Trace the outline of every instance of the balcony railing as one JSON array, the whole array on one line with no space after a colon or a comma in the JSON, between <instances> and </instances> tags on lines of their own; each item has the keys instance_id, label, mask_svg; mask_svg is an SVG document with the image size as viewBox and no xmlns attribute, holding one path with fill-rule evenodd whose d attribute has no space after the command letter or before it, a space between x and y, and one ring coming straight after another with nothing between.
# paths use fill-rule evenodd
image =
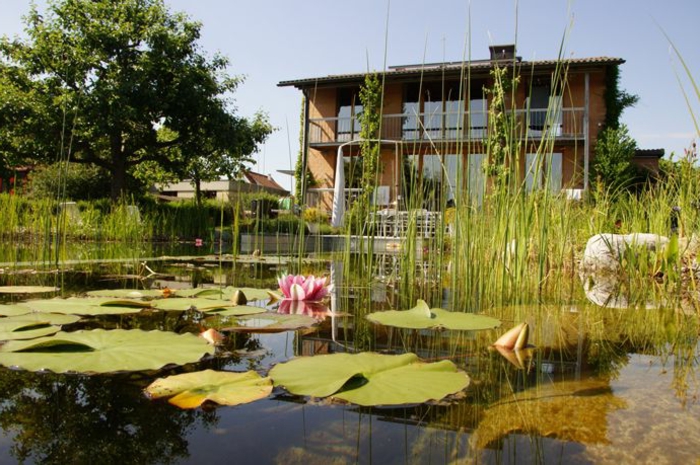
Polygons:
<instances>
[{"instance_id":1,"label":"balcony railing","mask_svg":"<svg viewBox=\"0 0 700 465\"><path fill-rule=\"evenodd\" d=\"M407 141L482 140L486 138L488 131L488 116L486 112L463 113L388 114L383 116L382 127L382 138L388 140ZM521 137L534 139L548 137L560 140L584 139L584 108L565 108L553 111L545 109L515 110L516 127ZM359 139L361 126L358 118L354 117L310 119L309 144L337 144Z\"/></svg>"}]
</instances>

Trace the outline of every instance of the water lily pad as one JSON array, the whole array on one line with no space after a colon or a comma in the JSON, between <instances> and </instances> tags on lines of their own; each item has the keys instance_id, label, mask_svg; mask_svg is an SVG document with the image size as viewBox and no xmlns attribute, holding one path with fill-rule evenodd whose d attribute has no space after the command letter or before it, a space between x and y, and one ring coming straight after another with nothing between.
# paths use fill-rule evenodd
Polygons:
<instances>
[{"instance_id":1,"label":"water lily pad","mask_svg":"<svg viewBox=\"0 0 700 465\"><path fill-rule=\"evenodd\" d=\"M33 294L50 293L59 291L60 289L56 287L50 286L0 286L0 293L9 294Z\"/></svg>"},{"instance_id":2,"label":"water lily pad","mask_svg":"<svg viewBox=\"0 0 700 465\"><path fill-rule=\"evenodd\" d=\"M28 341L10 341L0 348L0 364L9 367L17 367L32 371L48 370L58 373L70 372L93 373L104 373L122 371L156 370L170 364L181 365L198 361L204 354L212 354L215 350L205 340L191 334L178 334L163 331L121 330L108 330L98 329L72 332L59 332L54 336L35 339Z\"/></svg>"},{"instance_id":3,"label":"water lily pad","mask_svg":"<svg viewBox=\"0 0 700 465\"><path fill-rule=\"evenodd\" d=\"M61 329L60 325L65 324L73 323L81 319L77 316L71 315L51 314L31 313L28 314L5 318L0 319L0 340L9 340L32 339L57 333Z\"/></svg>"},{"instance_id":4,"label":"water lily pad","mask_svg":"<svg viewBox=\"0 0 700 465\"><path fill-rule=\"evenodd\" d=\"M239 373L206 370L197 372L177 375L159 379L148 386L144 391L152 398L157 398L173 396L169 399L170 403L182 408L195 408L201 405L206 401L211 401L223 405L237 405L252 402L266 397L272 392L272 383L269 377L264 378L254 371Z\"/></svg>"},{"instance_id":5,"label":"water lily pad","mask_svg":"<svg viewBox=\"0 0 700 465\"><path fill-rule=\"evenodd\" d=\"M20 315L27 314L32 312L31 308L24 305L14 304L9 304L5 305L0 305L0 316L15 316Z\"/></svg>"},{"instance_id":6,"label":"water lily pad","mask_svg":"<svg viewBox=\"0 0 700 465\"><path fill-rule=\"evenodd\" d=\"M185 311L193 308L201 312L219 311L231 309L237 306L233 302L225 300L219 300L204 298L179 298L160 299L152 302L154 307L161 310L174 311ZM242 309L240 314L255 313L248 309L258 307L253 307L241 306ZM258 311L266 311L262 309Z\"/></svg>"},{"instance_id":7,"label":"water lily pad","mask_svg":"<svg viewBox=\"0 0 700 465\"><path fill-rule=\"evenodd\" d=\"M366 316L370 321L388 326L415 329L439 329L462 330L482 330L495 328L501 325L500 320L489 316L458 312L452 312L438 308L429 308L426 302L419 299L415 307L409 310L392 310L372 313Z\"/></svg>"},{"instance_id":8,"label":"water lily pad","mask_svg":"<svg viewBox=\"0 0 700 465\"><path fill-rule=\"evenodd\" d=\"M130 313L137 313L146 308L150 307L150 304L141 300L102 298L92 297L72 297L68 299L32 300L19 304L29 308L36 312L53 313L62 313L68 315L118 315Z\"/></svg>"},{"instance_id":9,"label":"water lily pad","mask_svg":"<svg viewBox=\"0 0 700 465\"><path fill-rule=\"evenodd\" d=\"M415 354L387 355L372 353L349 354L341 353L308 357L302 357L274 366L270 372L276 386L282 386L294 394L321 397L330 396L363 406L388 405L395 405L424 402L430 400L438 400L466 388L469 383L469 377L448 360L432 363L423 363Z\"/></svg>"},{"instance_id":10,"label":"water lily pad","mask_svg":"<svg viewBox=\"0 0 700 465\"><path fill-rule=\"evenodd\" d=\"M95 290L85 293L89 296L94 297L126 298L131 299L153 298L164 297L164 291L159 289L138 290L136 289L107 289L105 290Z\"/></svg>"},{"instance_id":11,"label":"water lily pad","mask_svg":"<svg viewBox=\"0 0 700 465\"><path fill-rule=\"evenodd\" d=\"M285 315L273 313L259 313L261 314L240 317L219 315L205 319L207 326L216 328L222 331L250 332L265 333L272 333L311 327L318 323L317 319L303 315Z\"/></svg>"},{"instance_id":12,"label":"water lily pad","mask_svg":"<svg viewBox=\"0 0 700 465\"><path fill-rule=\"evenodd\" d=\"M228 286L226 288L220 289L197 289L177 290L174 294L179 297L192 297L231 301L238 290L239 291L243 292L248 301L264 300L269 299L268 290L264 289L250 288L241 287L243 288Z\"/></svg>"}]
</instances>

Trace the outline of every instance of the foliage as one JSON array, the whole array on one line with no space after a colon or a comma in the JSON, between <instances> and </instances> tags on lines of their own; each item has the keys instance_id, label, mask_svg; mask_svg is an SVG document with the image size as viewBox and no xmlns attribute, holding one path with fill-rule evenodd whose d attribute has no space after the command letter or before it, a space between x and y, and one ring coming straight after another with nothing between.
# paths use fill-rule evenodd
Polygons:
<instances>
[{"instance_id":1,"label":"foliage","mask_svg":"<svg viewBox=\"0 0 700 465\"><path fill-rule=\"evenodd\" d=\"M366 316L370 321L385 325L403 328L426 329L470 330L471 331L496 328L501 324L498 319L482 315L460 312L452 312L438 308L430 308L425 301L418 299L415 307L408 310L392 310L372 313Z\"/></svg>"},{"instance_id":2,"label":"foliage","mask_svg":"<svg viewBox=\"0 0 700 465\"><path fill-rule=\"evenodd\" d=\"M367 196L373 194L376 185L379 168L380 142L380 135L383 95L383 86L377 74L366 74L364 85L360 88L359 97L363 110L359 118L361 127L360 131L361 145L360 153L363 160L362 167L362 181L363 195Z\"/></svg>"},{"instance_id":3,"label":"foliage","mask_svg":"<svg viewBox=\"0 0 700 465\"><path fill-rule=\"evenodd\" d=\"M136 313L140 312L145 308L151 307L149 303L142 300L131 299L97 298L82 298L72 297L68 299L31 300L22 304L36 312L49 313L56 313L70 315L110 315Z\"/></svg>"},{"instance_id":4,"label":"foliage","mask_svg":"<svg viewBox=\"0 0 700 465\"><path fill-rule=\"evenodd\" d=\"M360 183L362 190L348 214L351 224L363 224L368 213L370 203L377 184L377 177L380 171L379 161L381 145L379 141L381 134L383 95L383 85L377 74L366 74L364 85L360 87L359 97L363 110L359 117L360 127L360 155L362 159L360 165L362 170Z\"/></svg>"},{"instance_id":5,"label":"foliage","mask_svg":"<svg viewBox=\"0 0 700 465\"><path fill-rule=\"evenodd\" d=\"M99 166L111 174L111 195L114 200L126 193L131 169L143 162L156 162L159 168L183 178L186 169L198 165L205 156L208 160L242 162L272 130L262 114L250 120L235 115L227 97L242 80L227 74L228 60L218 54L210 58L201 52L197 43L201 25L188 19L184 14L169 12L162 0L92 1L56 0L49 3L48 11L40 13L34 4L26 18L28 41L4 39L0 42L0 93L8 97L0 108L0 126L3 158L26 159L67 160ZM164 140L158 137L158 128L166 127L176 136Z\"/></svg>"},{"instance_id":6,"label":"foliage","mask_svg":"<svg viewBox=\"0 0 700 465\"><path fill-rule=\"evenodd\" d=\"M516 88L519 82L519 77L510 77L508 67L495 66L491 71L493 86L489 89L485 89L485 94L491 96L488 111L488 133L486 142L487 156L484 168L485 174L493 178L498 189L508 185L510 171L509 166L513 165L519 152L520 147L514 136L514 120L512 110L507 107L507 96L509 92Z\"/></svg>"},{"instance_id":7,"label":"foliage","mask_svg":"<svg viewBox=\"0 0 700 465\"><path fill-rule=\"evenodd\" d=\"M302 101L300 117L299 152L298 153L294 171L295 187L294 198L297 205L303 204L302 193L303 188L313 187L317 184L311 172L307 169L305 173L305 179L303 178L304 164L303 156L305 148L304 143L305 112L306 104L306 98L302 96Z\"/></svg>"},{"instance_id":8,"label":"foliage","mask_svg":"<svg viewBox=\"0 0 700 465\"><path fill-rule=\"evenodd\" d=\"M324 223L328 222L329 218L328 214L324 211L318 208L314 207L311 207L304 209L302 216L305 222L310 223Z\"/></svg>"},{"instance_id":9,"label":"foliage","mask_svg":"<svg viewBox=\"0 0 700 465\"><path fill-rule=\"evenodd\" d=\"M109 192L108 188L110 181L106 172L97 166L60 162L36 168L30 175L29 193L31 197L38 198L55 199L57 198L76 201L81 200L87 200L103 198Z\"/></svg>"},{"instance_id":10,"label":"foliage","mask_svg":"<svg viewBox=\"0 0 700 465\"><path fill-rule=\"evenodd\" d=\"M222 405L236 405L248 403L267 397L272 391L272 381L268 378L264 378L253 371L238 373L207 370L177 375L159 379L150 384L145 391L148 396L155 399L169 396L168 402L182 408L196 408L209 401Z\"/></svg>"},{"instance_id":11,"label":"foliage","mask_svg":"<svg viewBox=\"0 0 700 465\"><path fill-rule=\"evenodd\" d=\"M384 405L397 405L411 403L421 403L432 399L437 400L464 389L469 383L469 378L464 372L458 371L455 365L447 360L430 364L421 362L415 354L410 353L399 355L382 355L374 353L344 354L344 353L297 358L291 361L276 365L269 373L276 386L282 386L294 394L318 397L332 396L339 399L365 406Z\"/></svg>"},{"instance_id":12,"label":"foliage","mask_svg":"<svg viewBox=\"0 0 700 465\"><path fill-rule=\"evenodd\" d=\"M312 327L318 323L316 319L305 315L295 315L271 313L262 313L254 315L238 316L219 313L214 316L207 317L205 321L208 326L227 332L266 333L275 333Z\"/></svg>"},{"instance_id":13,"label":"foliage","mask_svg":"<svg viewBox=\"0 0 700 465\"><path fill-rule=\"evenodd\" d=\"M103 373L130 371L155 370L172 363L182 365L198 361L203 355L213 353L214 349L204 340L191 334L177 334L165 331L115 330L96 329L71 332L59 332L54 336L35 339L28 341L12 341L0 347L0 364L7 366L16 366L30 371L49 370L58 373L70 372Z\"/></svg>"},{"instance_id":14,"label":"foliage","mask_svg":"<svg viewBox=\"0 0 700 465\"><path fill-rule=\"evenodd\" d=\"M639 99L638 95L632 94L620 89L620 74L619 65L609 65L606 71L605 82L605 90L604 97L606 108L606 112L603 130L608 128L617 129L620 127L620 117L623 111L628 107L632 107L638 103Z\"/></svg>"},{"instance_id":15,"label":"foliage","mask_svg":"<svg viewBox=\"0 0 700 465\"><path fill-rule=\"evenodd\" d=\"M605 129L599 134L595 147L595 157L592 166L593 175L599 184L598 188L615 190L621 187L626 187L637 174L631 162L637 148L636 141L630 136L626 126L622 125L617 128L609 127Z\"/></svg>"}]
</instances>

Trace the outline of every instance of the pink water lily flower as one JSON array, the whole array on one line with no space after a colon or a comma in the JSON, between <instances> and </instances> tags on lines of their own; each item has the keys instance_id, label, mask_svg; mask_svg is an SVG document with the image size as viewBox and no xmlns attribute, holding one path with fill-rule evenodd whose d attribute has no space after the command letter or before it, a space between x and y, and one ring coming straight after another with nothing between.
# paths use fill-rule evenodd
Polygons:
<instances>
[{"instance_id":1,"label":"pink water lily flower","mask_svg":"<svg viewBox=\"0 0 700 465\"><path fill-rule=\"evenodd\" d=\"M281 291L285 299L303 301L321 301L329 292L329 286L326 286L327 278L316 278L314 275L307 277L300 275L286 275L278 278L278 283Z\"/></svg>"}]
</instances>

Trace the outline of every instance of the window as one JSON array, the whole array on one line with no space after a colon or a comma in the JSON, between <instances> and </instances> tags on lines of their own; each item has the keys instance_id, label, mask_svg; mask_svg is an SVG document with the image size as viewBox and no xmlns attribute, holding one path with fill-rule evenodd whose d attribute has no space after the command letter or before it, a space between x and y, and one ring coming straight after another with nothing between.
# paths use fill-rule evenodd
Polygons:
<instances>
[{"instance_id":1,"label":"window","mask_svg":"<svg viewBox=\"0 0 700 465\"><path fill-rule=\"evenodd\" d=\"M464 110L464 102L461 96L458 82L429 82L422 85L416 83L407 85L405 89L403 108L403 138L407 140L414 140L423 138L438 139L455 139L459 136L462 125Z\"/></svg>"},{"instance_id":2,"label":"window","mask_svg":"<svg viewBox=\"0 0 700 465\"><path fill-rule=\"evenodd\" d=\"M487 122L488 118L487 111L487 100L484 98L480 98L476 99L471 99L469 109L469 137L474 138L485 138L487 134Z\"/></svg>"},{"instance_id":3,"label":"window","mask_svg":"<svg viewBox=\"0 0 700 465\"><path fill-rule=\"evenodd\" d=\"M563 111L562 106L563 100L561 95L556 95L552 90L550 83L543 83L540 79L532 85L530 94L525 101L525 106L529 111L528 116L529 136L540 136L544 135L552 137L560 136L562 132L562 123Z\"/></svg>"},{"instance_id":4,"label":"window","mask_svg":"<svg viewBox=\"0 0 700 465\"><path fill-rule=\"evenodd\" d=\"M462 169L461 156L456 154L450 154L442 156L435 154L427 154L423 155L409 155L404 162L403 185L404 197L407 201L407 208L423 208L433 211L439 211L443 209L448 200L453 200L459 195L462 178L461 173Z\"/></svg>"},{"instance_id":5,"label":"window","mask_svg":"<svg viewBox=\"0 0 700 465\"><path fill-rule=\"evenodd\" d=\"M532 153L527 153L525 161L525 185L527 191L532 191L543 187L544 181L552 193L557 193L562 190L563 180L563 160L562 153L553 153L544 155ZM543 167L542 160L547 160Z\"/></svg>"},{"instance_id":6,"label":"window","mask_svg":"<svg viewBox=\"0 0 700 465\"><path fill-rule=\"evenodd\" d=\"M337 131L337 141L342 142L358 139L361 127L359 119L363 109L362 105L359 99L359 88L339 88L338 91Z\"/></svg>"},{"instance_id":7,"label":"window","mask_svg":"<svg viewBox=\"0 0 700 465\"><path fill-rule=\"evenodd\" d=\"M484 163L486 159L486 154L469 154L467 157L468 172L467 193L472 203L480 206L482 203L485 190L485 180Z\"/></svg>"}]
</instances>

